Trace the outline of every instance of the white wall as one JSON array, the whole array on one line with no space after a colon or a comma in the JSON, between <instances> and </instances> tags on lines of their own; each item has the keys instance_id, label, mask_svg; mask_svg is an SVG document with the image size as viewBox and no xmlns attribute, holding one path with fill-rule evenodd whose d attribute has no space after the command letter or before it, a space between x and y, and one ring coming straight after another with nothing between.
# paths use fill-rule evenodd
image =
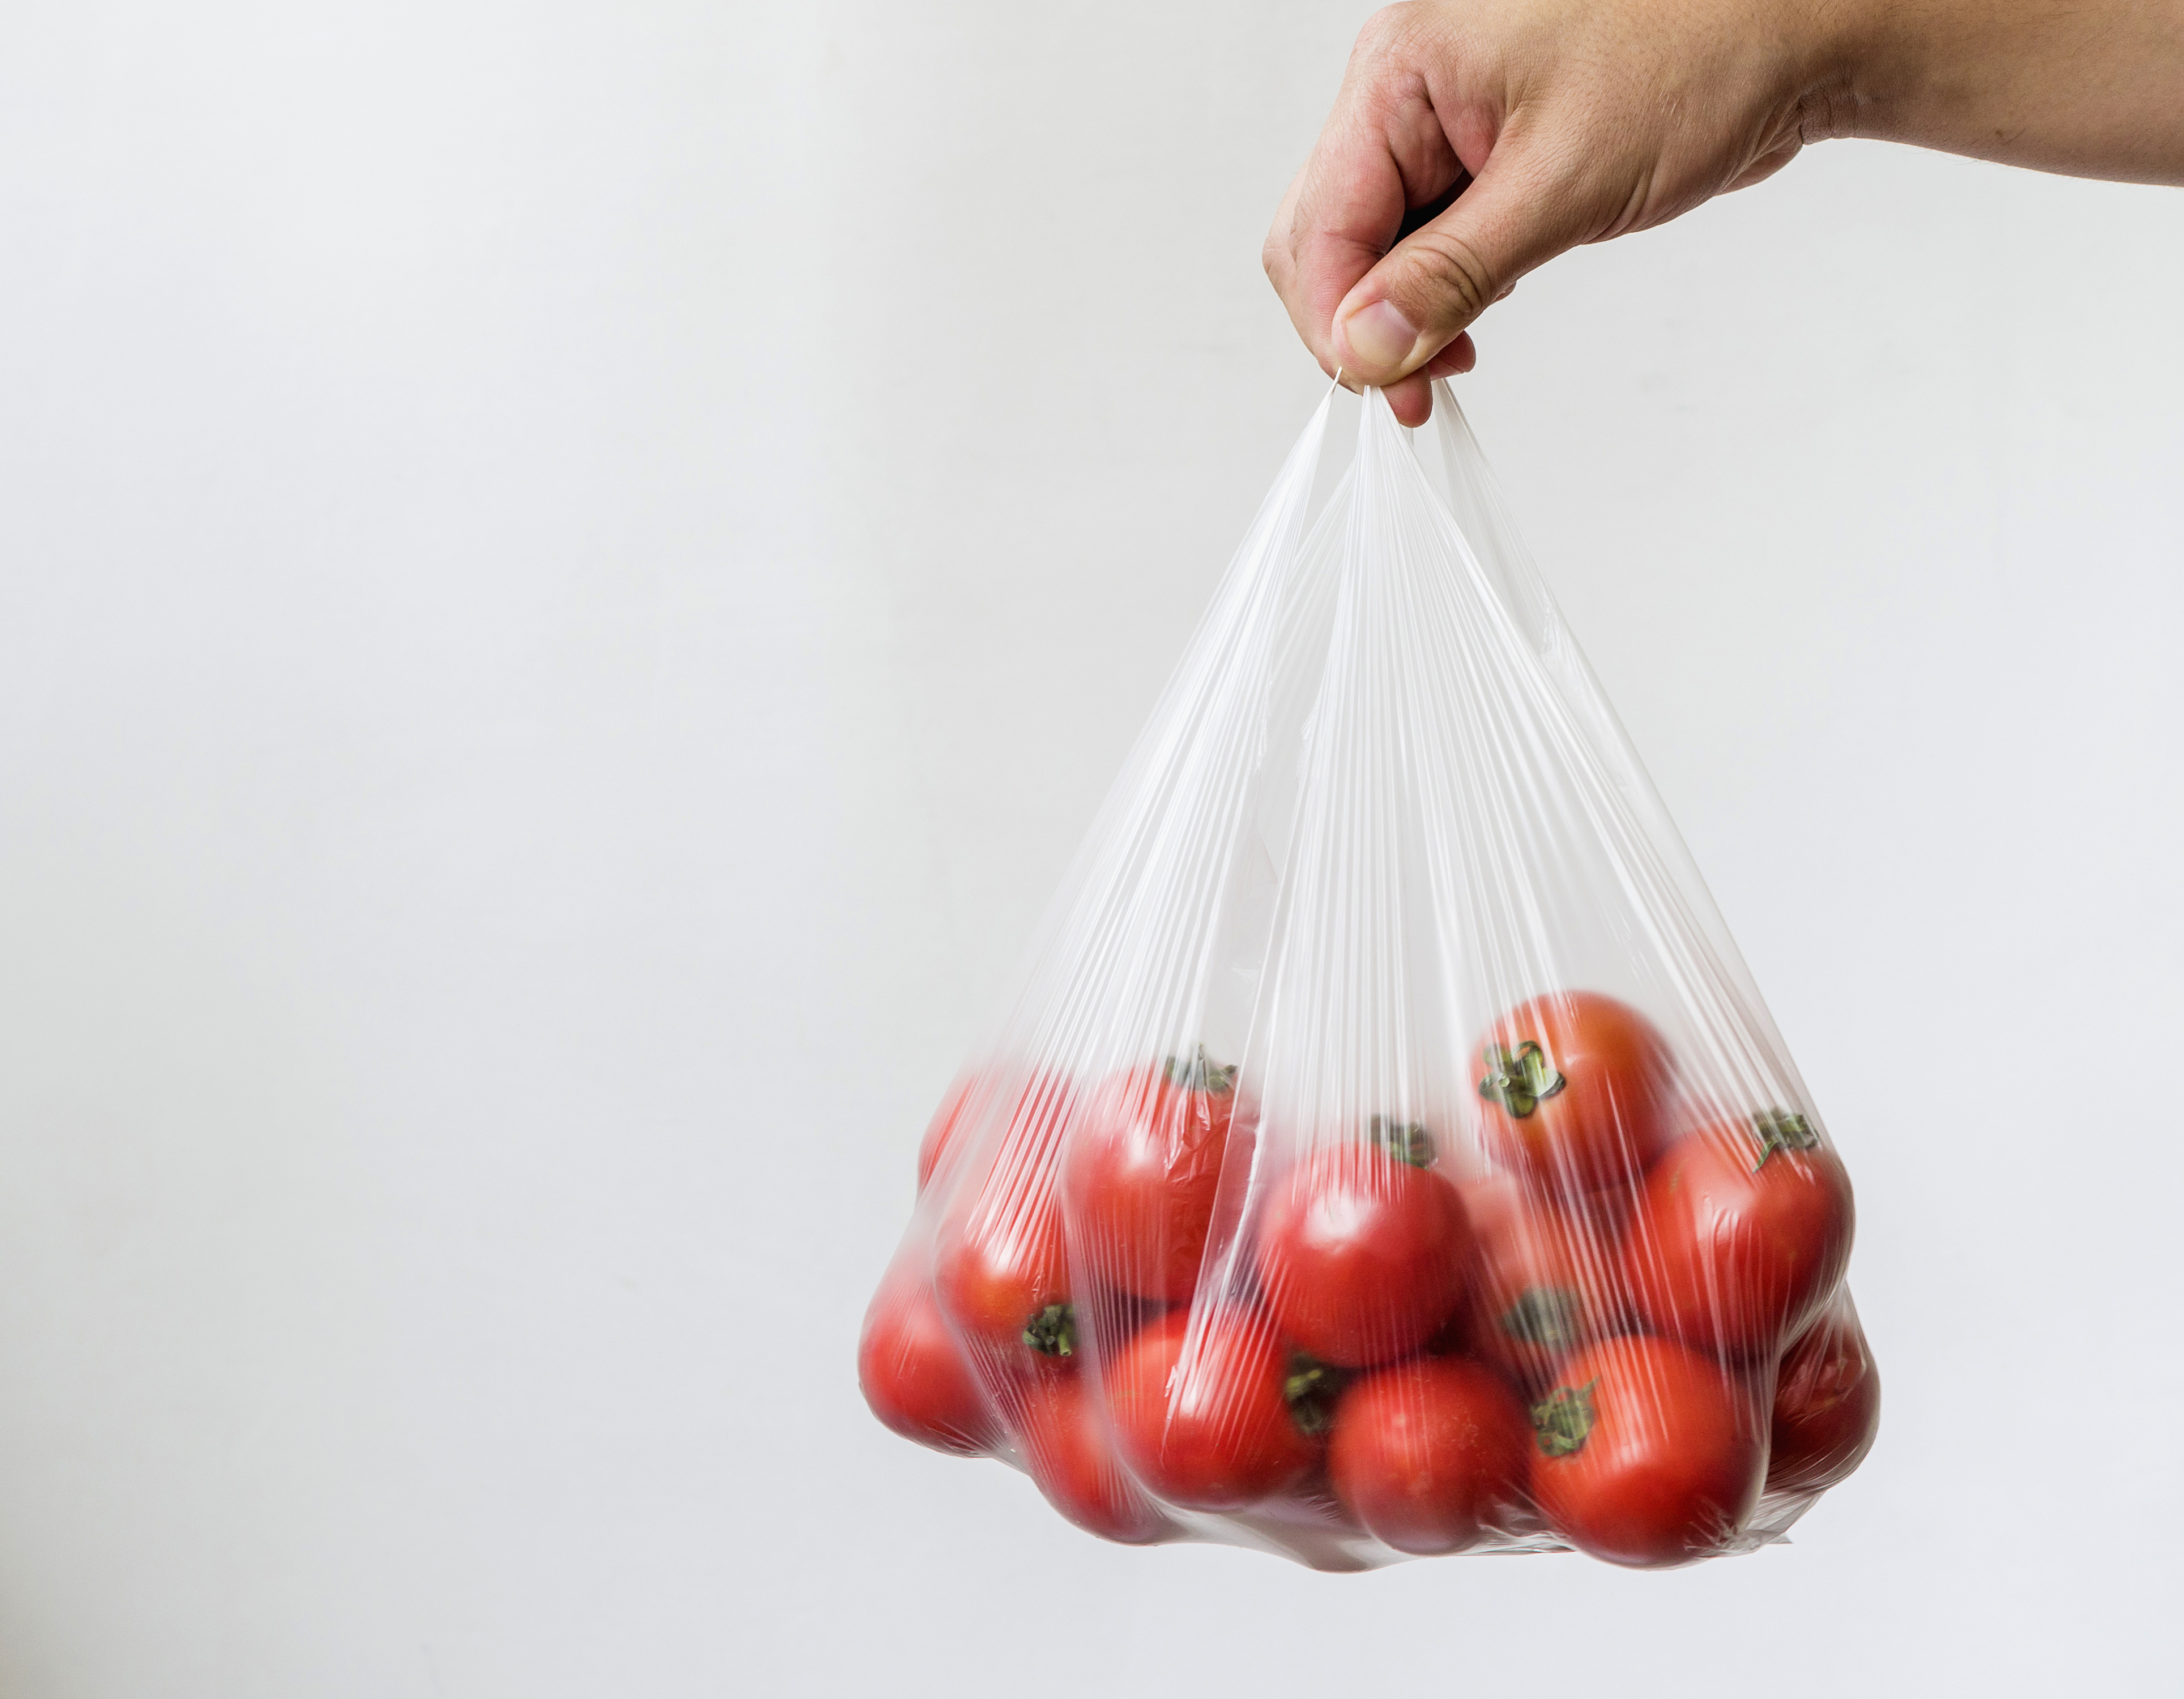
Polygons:
<instances>
[{"instance_id":1,"label":"white wall","mask_svg":"<svg viewBox=\"0 0 2184 1699\"><path fill-rule=\"evenodd\" d=\"M1888 1387L1880 1447L1782 1550L1661 1577L1564 1560L1429 1563L1341 1579L1223 1549L1107 1549L1054 1518L1021 1479L894 1441L856 1400L854 1329L908 1206L911 1149L1320 382L1256 272L1259 234L1330 97L1359 10L1326 3L748 6L238 3L17 8L0 65L0 1686L12 1699L775 1693L992 1696L1433 1691L2149 1692L2176 1685L2178 1320L2179 642L2184 639L2184 194L2049 180L1870 146L1828 146L1760 190L1549 269L1487 318L1467 404L1571 616L1691 840L1854 1168L1862 1221L1853 1277Z\"/></svg>"}]
</instances>

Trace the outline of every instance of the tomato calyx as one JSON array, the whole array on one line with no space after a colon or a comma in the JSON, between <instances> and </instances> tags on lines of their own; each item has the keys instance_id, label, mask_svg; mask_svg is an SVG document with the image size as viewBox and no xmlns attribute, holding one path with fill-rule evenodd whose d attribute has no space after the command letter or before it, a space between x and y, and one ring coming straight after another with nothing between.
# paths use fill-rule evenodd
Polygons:
<instances>
[{"instance_id":1,"label":"tomato calyx","mask_svg":"<svg viewBox=\"0 0 2184 1699\"><path fill-rule=\"evenodd\" d=\"M1432 1166L1437 1153L1433 1137L1427 1128L1419 1123L1397 1122L1392 1117L1375 1114L1368 1118L1367 1141L1397 1160L1414 1167L1424 1168Z\"/></svg>"},{"instance_id":2,"label":"tomato calyx","mask_svg":"<svg viewBox=\"0 0 2184 1699\"><path fill-rule=\"evenodd\" d=\"M1581 1340L1584 1300L1580 1294L1567 1288L1536 1286L1526 1288L1497 1319L1503 1334L1528 1345L1557 1351L1575 1346Z\"/></svg>"},{"instance_id":3,"label":"tomato calyx","mask_svg":"<svg viewBox=\"0 0 2184 1699\"><path fill-rule=\"evenodd\" d=\"M1291 1351L1282 1393L1294 1423L1302 1434L1316 1437L1325 1434L1331 1428L1334 1407L1346 1378L1340 1370L1300 1351Z\"/></svg>"},{"instance_id":4,"label":"tomato calyx","mask_svg":"<svg viewBox=\"0 0 2184 1699\"><path fill-rule=\"evenodd\" d=\"M1550 1458L1572 1455L1584 1446L1596 1420L1591 1394L1598 1384L1597 1377L1578 1388L1557 1386L1544 1399L1530 1407L1529 1414L1540 1451Z\"/></svg>"},{"instance_id":5,"label":"tomato calyx","mask_svg":"<svg viewBox=\"0 0 2184 1699\"><path fill-rule=\"evenodd\" d=\"M1802 1113L1777 1109L1758 1111L1752 1118L1755 1131L1760 1143L1760 1155L1752 1172L1758 1173L1777 1151L1802 1151L1817 1147L1821 1140L1807 1117Z\"/></svg>"},{"instance_id":6,"label":"tomato calyx","mask_svg":"<svg viewBox=\"0 0 2184 1699\"><path fill-rule=\"evenodd\" d=\"M1477 1085L1479 1097L1507 1110L1514 1118L1524 1119L1534 1113L1540 1101L1562 1091L1567 1083L1536 1039L1524 1039L1513 1049L1490 1043L1484 1047L1483 1057L1487 1071Z\"/></svg>"},{"instance_id":7,"label":"tomato calyx","mask_svg":"<svg viewBox=\"0 0 2184 1699\"><path fill-rule=\"evenodd\" d=\"M1055 1303L1045 1306L1030 1319L1022 1333L1022 1342L1035 1352L1049 1356L1068 1357L1075 1354L1076 1332L1072 1306L1067 1303Z\"/></svg>"},{"instance_id":8,"label":"tomato calyx","mask_svg":"<svg viewBox=\"0 0 2184 1699\"><path fill-rule=\"evenodd\" d=\"M1189 1058L1171 1056L1163 1060L1162 1076L1172 1084L1186 1090L1202 1090L1215 1095L1223 1095L1234 1091L1239 1064L1217 1065L1212 1062L1203 1044L1200 1044Z\"/></svg>"}]
</instances>

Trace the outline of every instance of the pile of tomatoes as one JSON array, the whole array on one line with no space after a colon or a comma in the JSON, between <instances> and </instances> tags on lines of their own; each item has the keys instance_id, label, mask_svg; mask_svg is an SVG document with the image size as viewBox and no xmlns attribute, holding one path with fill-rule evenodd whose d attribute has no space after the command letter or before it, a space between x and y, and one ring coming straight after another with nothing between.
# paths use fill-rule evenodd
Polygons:
<instances>
[{"instance_id":1,"label":"pile of tomatoes","mask_svg":"<svg viewBox=\"0 0 2184 1699\"><path fill-rule=\"evenodd\" d=\"M1065 1517L1108 1539L1148 1543L1206 1525L1186 1513L1317 1519L1411 1554L1557 1541L1630 1566L1672 1565L1746 1544L1763 1507L1797 1507L1857 1467L1878 1424L1879 1379L1841 1280L1852 1240L1852 1194L1841 1163L1800 1111L1785 1106L1725 1110L1682 1083L1665 1040L1636 1010L1597 993L1537 997L1497 1020L1471 1052L1481 1163L1419 1124L1374 1114L1272 1165L1236 1072L1197 1054L1086 1083L1048 1072L962 1083L928 1128L918 1161L926 1224L887 1274L868 1313L859 1358L864 1395L883 1423L919 1442L963 1454L1011 1453Z\"/></svg>"}]
</instances>

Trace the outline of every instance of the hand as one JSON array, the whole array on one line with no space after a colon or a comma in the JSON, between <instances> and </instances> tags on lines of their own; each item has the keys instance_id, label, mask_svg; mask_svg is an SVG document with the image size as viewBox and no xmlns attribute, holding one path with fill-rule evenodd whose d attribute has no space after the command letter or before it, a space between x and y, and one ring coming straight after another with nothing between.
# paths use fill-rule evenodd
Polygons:
<instances>
[{"instance_id":1,"label":"hand","mask_svg":"<svg viewBox=\"0 0 2184 1699\"><path fill-rule=\"evenodd\" d=\"M1348 385L1379 384L1405 424L1422 423L1430 409L1430 378L1470 370L1475 355L1465 328L1529 270L1572 247L1660 224L1721 192L1758 181L1790 161L1809 135L1828 132L1830 99L1844 82L1769 17L1768 0L1426 0L1378 13L1360 36L1333 114L1277 216L1263 251L1267 270L1307 347ZM1447 209L1397 243L1407 214L1462 189Z\"/></svg>"},{"instance_id":2,"label":"hand","mask_svg":"<svg viewBox=\"0 0 2184 1699\"><path fill-rule=\"evenodd\" d=\"M1763 181L1811 141L1848 134L1896 139L2053 170L2142 181L2184 181L2184 0L1420 0L1376 14L1360 36L1332 115L1277 216L1263 253L1268 271L1308 348L1348 385L1379 384L1405 424L1422 423L1430 409L1429 379L1469 370L1475 356L1467 327L1527 272L1569 248L1661 224L1717 194Z\"/></svg>"}]
</instances>

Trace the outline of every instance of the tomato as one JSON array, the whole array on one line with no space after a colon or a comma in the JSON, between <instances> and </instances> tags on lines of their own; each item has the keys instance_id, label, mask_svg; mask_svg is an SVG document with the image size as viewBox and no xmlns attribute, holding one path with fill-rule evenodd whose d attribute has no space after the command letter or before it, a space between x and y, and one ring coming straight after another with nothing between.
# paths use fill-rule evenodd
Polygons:
<instances>
[{"instance_id":1,"label":"tomato","mask_svg":"<svg viewBox=\"0 0 2184 1699\"><path fill-rule=\"evenodd\" d=\"M1607 1561L1635 1567L1672 1565L1717 1551L1741 1529L1757 1503L1765 1462L1756 1403L1736 1372L1670 1340L1629 1335L1589 1345L1564 1363L1551 1391L1532 1407L1531 1492L1552 1528L1578 1548Z\"/></svg>"},{"instance_id":2,"label":"tomato","mask_svg":"<svg viewBox=\"0 0 2184 1699\"><path fill-rule=\"evenodd\" d=\"M1072 1523L1106 1539L1128 1544L1149 1544L1173 1531L1173 1524L1128 1475L1117 1455L1092 1389L1080 1373L1030 1379L1015 1425L1030 1477L1056 1510Z\"/></svg>"},{"instance_id":3,"label":"tomato","mask_svg":"<svg viewBox=\"0 0 2184 1699\"><path fill-rule=\"evenodd\" d=\"M1878 1431L1880 1396L1879 1372L1846 1290L1784 1356L1777 1379L1766 1487L1769 1492L1802 1493L1822 1491L1851 1475L1869 1451Z\"/></svg>"},{"instance_id":4,"label":"tomato","mask_svg":"<svg viewBox=\"0 0 2184 1699\"><path fill-rule=\"evenodd\" d=\"M1081 1262L1099 1284L1161 1301L1187 1301L1194 1290L1214 1209L1234 1105L1234 1068L1212 1067L1201 1051L1191 1061L1175 1059L1123 1075L1099 1091L1071 1128L1065 1161L1064 1189L1069 1230Z\"/></svg>"},{"instance_id":5,"label":"tomato","mask_svg":"<svg viewBox=\"0 0 2184 1699\"><path fill-rule=\"evenodd\" d=\"M1466 1302L1464 1337L1470 1351L1531 1390L1547 1384L1563 1359L1583 1345L1621 1330L1627 1315L1618 1240L1587 1215L1525 1194L1513 1181L1502 1178L1470 1184L1461 1189L1479 1246L1479 1268Z\"/></svg>"},{"instance_id":6,"label":"tomato","mask_svg":"<svg viewBox=\"0 0 2184 1699\"><path fill-rule=\"evenodd\" d=\"M1627 1242L1630 1274L1639 1307L1652 1329L1730 1354L1772 1354L1802 1329L1838 1284L1848 1260L1854 1223L1852 1192L1844 1167L1802 1115L1770 1111L1747 1120L1720 1120L1678 1140L1651 1173Z\"/></svg>"},{"instance_id":7,"label":"tomato","mask_svg":"<svg viewBox=\"0 0 2184 1699\"><path fill-rule=\"evenodd\" d=\"M922 1134L917 1157L917 1189L922 1194L941 1164L965 1117L969 1100L984 1084L978 1074L967 1074L954 1083Z\"/></svg>"},{"instance_id":8,"label":"tomato","mask_svg":"<svg viewBox=\"0 0 2184 1699\"><path fill-rule=\"evenodd\" d=\"M1066 1233L1056 1180L1061 1128L1068 1113L1067 1093L1057 1082L1037 1080L1015 1106L1009 1127L982 1171L966 1178L939 1226L934 1278L940 1303L973 1351L1006 1366L1033 1353L1051 1357L1069 1357L1076 1349Z\"/></svg>"},{"instance_id":9,"label":"tomato","mask_svg":"<svg viewBox=\"0 0 2184 1699\"><path fill-rule=\"evenodd\" d=\"M858 1351L860 1388L874 1415L892 1431L937 1450L975 1455L990 1448L997 1425L963 1352L947 1325L928 1282L900 1264L883 1278L866 1314Z\"/></svg>"},{"instance_id":10,"label":"tomato","mask_svg":"<svg viewBox=\"0 0 2184 1699\"><path fill-rule=\"evenodd\" d=\"M1309 1405L1294 1411L1289 1395L1291 1366L1267 1317L1248 1310L1216 1308L1201 1312L1194 1340L1190 1312L1173 1311L1150 1322L1123 1348L1106 1379L1109 1413L1121 1454L1140 1481L1159 1496L1184 1507L1217 1511L1240 1509L1288 1487L1313 1465L1320 1452L1318 1411Z\"/></svg>"},{"instance_id":11,"label":"tomato","mask_svg":"<svg viewBox=\"0 0 2184 1699\"><path fill-rule=\"evenodd\" d=\"M1596 993L1564 992L1533 999L1498 1020L1474 1053L1473 1077L1481 1103L1484 1141L1502 1163L1563 1193L1581 1193L1634 1182L1663 1142L1663 1115L1674 1077L1666 1041L1646 1018L1629 1005Z\"/></svg>"},{"instance_id":12,"label":"tomato","mask_svg":"<svg viewBox=\"0 0 2184 1699\"><path fill-rule=\"evenodd\" d=\"M1431 1142L1420 1128L1384 1125L1376 1119L1374 1138L1318 1147L1302 1156L1275 1187L1259 1228L1258 1273L1267 1303L1282 1332L1305 1351L1325 1362L1355 1368L1391 1361L1418 1349L1451 1318L1462 1297L1474 1251L1471 1229L1454 1186L1422 1163L1432 1161Z\"/></svg>"},{"instance_id":13,"label":"tomato","mask_svg":"<svg viewBox=\"0 0 2184 1699\"><path fill-rule=\"evenodd\" d=\"M967 1072L952 1084L922 1137L917 1161L917 1187L921 1195L936 1174L949 1164L959 1139L975 1133L999 1106L1003 1091L1013 1089L1016 1095L1007 1109L1012 1122L1029 1117L1042 1122L1056 1121L1067 1111L1070 1091L1067 1080L1050 1069L1011 1075L989 1068Z\"/></svg>"},{"instance_id":14,"label":"tomato","mask_svg":"<svg viewBox=\"0 0 2184 1699\"><path fill-rule=\"evenodd\" d=\"M1515 1503L1524 1481L1532 1435L1524 1408L1501 1378L1479 1362L1419 1359L1374 1371L1345 1391L1335 1408L1329 1444L1329 1477L1338 1501L1372 1534L1396 1550L1421 1554L1453 1552L1476 1543L1502 1508Z\"/></svg>"}]
</instances>

